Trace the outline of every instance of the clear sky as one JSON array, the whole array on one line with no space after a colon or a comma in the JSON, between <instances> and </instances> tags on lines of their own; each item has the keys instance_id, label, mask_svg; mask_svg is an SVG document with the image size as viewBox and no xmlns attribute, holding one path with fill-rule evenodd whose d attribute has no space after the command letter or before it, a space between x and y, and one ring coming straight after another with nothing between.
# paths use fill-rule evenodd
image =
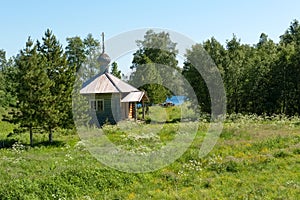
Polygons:
<instances>
[{"instance_id":1,"label":"clear sky","mask_svg":"<svg viewBox=\"0 0 300 200\"><path fill-rule=\"evenodd\" d=\"M91 1L87 0L83 1L77 0L50 0L46 1L36 0L1 0L0 23L0 49L4 49L9 57L17 54L19 50L23 48L28 37L31 36L34 40L41 39L46 29L50 28L64 46L66 37L79 36L83 38L89 33L92 33L94 37L100 39L100 35L103 30L106 34L106 39L124 32L140 28L158 28L169 29L184 34L197 42L201 42L213 36L224 45L227 39L231 39L233 32L244 43L252 44L257 43L260 35L263 32L276 42L289 26L291 21L294 19L300 20L300 0L250 0L246 1L238 0L151 0L97 0Z\"/></svg>"}]
</instances>

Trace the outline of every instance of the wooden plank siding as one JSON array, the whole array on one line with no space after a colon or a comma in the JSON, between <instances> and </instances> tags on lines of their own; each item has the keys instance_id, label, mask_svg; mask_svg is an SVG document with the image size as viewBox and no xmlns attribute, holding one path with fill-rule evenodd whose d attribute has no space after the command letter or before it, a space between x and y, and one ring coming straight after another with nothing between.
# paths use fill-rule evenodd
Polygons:
<instances>
[{"instance_id":1,"label":"wooden plank siding","mask_svg":"<svg viewBox=\"0 0 300 200\"><path fill-rule=\"evenodd\" d=\"M129 118L129 111L130 113L129 108L130 103L126 102L125 103L121 103L121 110L122 120Z\"/></svg>"},{"instance_id":2,"label":"wooden plank siding","mask_svg":"<svg viewBox=\"0 0 300 200\"><path fill-rule=\"evenodd\" d=\"M90 114L92 118L91 120L91 124L93 124L97 126L101 126L105 123L108 122L111 124L115 124L121 119L120 106L120 94L118 93L113 94L111 93L108 93L104 94L94 94L88 95L88 99L92 99L99 100L99 99L104 100L104 110L102 111L90 111Z\"/></svg>"}]
</instances>

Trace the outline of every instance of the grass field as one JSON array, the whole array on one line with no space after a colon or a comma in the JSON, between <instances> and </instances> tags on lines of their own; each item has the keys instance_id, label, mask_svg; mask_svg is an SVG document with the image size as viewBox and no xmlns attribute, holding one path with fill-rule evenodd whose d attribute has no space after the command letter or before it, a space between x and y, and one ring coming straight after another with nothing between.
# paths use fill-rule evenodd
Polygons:
<instances>
[{"instance_id":1,"label":"grass field","mask_svg":"<svg viewBox=\"0 0 300 200\"><path fill-rule=\"evenodd\" d=\"M0 121L0 158L0 199L122 199L300 199L300 126L298 118L290 119L278 116L269 119L250 116L234 116L227 119L222 133L213 151L203 158L198 157L199 150L208 127L208 122L201 122L194 142L186 152L172 164L157 171L146 173L129 173L117 171L106 166L97 161L86 149L84 143L80 141L79 136L70 131L58 130L54 135L55 142L51 145L46 143L47 135L35 134L35 147L29 147L28 134L9 137L7 135L14 127L10 124ZM148 151L157 148L172 140L176 131L176 123L170 123L162 125L158 123L151 124L137 124L148 130L156 130L160 126L159 131L142 133L133 129L126 131L123 124L116 126L106 125L104 129L107 136L116 144L126 149L134 148L140 151ZM138 137L141 133L144 137Z\"/></svg>"}]
</instances>

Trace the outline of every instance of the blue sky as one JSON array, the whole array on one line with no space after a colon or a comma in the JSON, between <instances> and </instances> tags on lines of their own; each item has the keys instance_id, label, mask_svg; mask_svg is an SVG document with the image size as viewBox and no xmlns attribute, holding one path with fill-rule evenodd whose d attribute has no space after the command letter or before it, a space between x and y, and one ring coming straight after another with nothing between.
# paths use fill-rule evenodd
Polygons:
<instances>
[{"instance_id":1,"label":"blue sky","mask_svg":"<svg viewBox=\"0 0 300 200\"><path fill-rule=\"evenodd\" d=\"M233 32L244 43L252 44L257 43L259 37L262 32L268 34L270 38L277 42L280 35L284 33L294 18L300 20L300 1L294 0L281 1L277 0L251 0L247 1L235 0L232 1L228 0L208 0L204 1L198 0L129 0L125 1L119 0L76 1L72 0L51 0L47 1L33 0L4 0L1 2L0 21L0 49L4 49L8 56L16 55L19 50L23 48L29 35L34 39L41 39L46 29L50 28L58 38L62 44L66 44L65 40L67 37L78 36L84 38L88 33L92 33L93 36L100 39L100 35L103 30L106 34L106 39L124 32L140 28L158 28L169 29L184 34L197 42L201 42L213 36L224 45L227 39L231 39Z\"/></svg>"}]
</instances>

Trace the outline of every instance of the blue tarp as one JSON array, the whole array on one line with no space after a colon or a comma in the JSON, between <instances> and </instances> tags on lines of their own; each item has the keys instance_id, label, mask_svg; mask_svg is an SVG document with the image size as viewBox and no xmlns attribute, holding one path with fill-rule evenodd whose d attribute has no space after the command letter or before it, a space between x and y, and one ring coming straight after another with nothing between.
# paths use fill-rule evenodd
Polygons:
<instances>
[{"instance_id":1,"label":"blue tarp","mask_svg":"<svg viewBox=\"0 0 300 200\"><path fill-rule=\"evenodd\" d=\"M171 96L173 97L168 97L165 102L166 103L173 103L175 105L181 105L186 99L186 97L184 96Z\"/></svg>"}]
</instances>

